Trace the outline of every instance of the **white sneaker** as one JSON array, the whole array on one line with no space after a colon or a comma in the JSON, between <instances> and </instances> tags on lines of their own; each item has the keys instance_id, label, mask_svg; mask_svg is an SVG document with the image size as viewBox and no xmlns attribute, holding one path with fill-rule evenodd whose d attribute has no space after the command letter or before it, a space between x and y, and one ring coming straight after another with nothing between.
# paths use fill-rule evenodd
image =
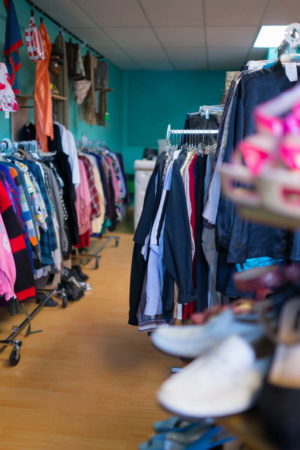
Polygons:
<instances>
[{"instance_id":1,"label":"white sneaker","mask_svg":"<svg viewBox=\"0 0 300 450\"><path fill-rule=\"evenodd\" d=\"M219 417L239 413L252 407L255 402L265 374L267 370L267 359L255 361L255 353L251 346L239 336L233 335L223 340L219 345L206 354L198 358L163 383L157 395L159 403L166 409L176 414L190 418Z\"/></svg>"},{"instance_id":2,"label":"white sneaker","mask_svg":"<svg viewBox=\"0 0 300 450\"><path fill-rule=\"evenodd\" d=\"M263 334L261 326L256 323L248 323L236 320L232 310L225 310L202 325L167 326L163 325L158 327L151 336L152 342L158 349L170 355L184 357L193 359L199 356L216 345L226 337L233 334L238 334L248 341L252 342L260 338Z\"/></svg>"}]
</instances>

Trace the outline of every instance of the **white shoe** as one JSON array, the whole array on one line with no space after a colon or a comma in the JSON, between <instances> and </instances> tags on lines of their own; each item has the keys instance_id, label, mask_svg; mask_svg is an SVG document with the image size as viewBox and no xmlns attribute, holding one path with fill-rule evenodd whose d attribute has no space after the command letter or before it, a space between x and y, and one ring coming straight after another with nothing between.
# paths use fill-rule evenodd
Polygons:
<instances>
[{"instance_id":1,"label":"white shoe","mask_svg":"<svg viewBox=\"0 0 300 450\"><path fill-rule=\"evenodd\" d=\"M239 336L233 335L223 340L219 345L206 354L198 358L163 383L157 395L158 401L165 409L182 416L192 418L219 417L239 413L252 407L255 402L265 374L267 370L267 359L255 361L255 354L253 348Z\"/></svg>"},{"instance_id":2,"label":"white shoe","mask_svg":"<svg viewBox=\"0 0 300 450\"><path fill-rule=\"evenodd\" d=\"M243 322L235 319L234 313L230 310L225 310L202 325L167 326L163 325L158 327L151 336L152 342L158 349L170 355L184 357L193 359L212 348L226 337L233 334L238 334L250 342L257 340L263 335L263 331L260 325L252 323Z\"/></svg>"}]
</instances>

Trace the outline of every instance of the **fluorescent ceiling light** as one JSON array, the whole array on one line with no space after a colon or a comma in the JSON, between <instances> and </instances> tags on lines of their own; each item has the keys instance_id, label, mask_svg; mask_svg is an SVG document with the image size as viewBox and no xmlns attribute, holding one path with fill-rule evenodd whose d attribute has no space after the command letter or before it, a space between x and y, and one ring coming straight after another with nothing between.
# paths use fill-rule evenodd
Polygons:
<instances>
[{"instance_id":1,"label":"fluorescent ceiling light","mask_svg":"<svg viewBox=\"0 0 300 450\"><path fill-rule=\"evenodd\" d=\"M263 25L260 31L254 44L255 49L256 48L275 48L279 46L284 39L284 36L287 25L273 26L267 26Z\"/></svg>"}]
</instances>

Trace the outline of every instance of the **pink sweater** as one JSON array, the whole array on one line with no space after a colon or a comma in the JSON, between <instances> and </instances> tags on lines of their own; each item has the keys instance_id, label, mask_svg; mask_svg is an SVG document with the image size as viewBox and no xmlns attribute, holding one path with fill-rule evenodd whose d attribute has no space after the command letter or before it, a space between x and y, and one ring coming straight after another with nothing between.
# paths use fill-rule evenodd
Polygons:
<instances>
[{"instance_id":1,"label":"pink sweater","mask_svg":"<svg viewBox=\"0 0 300 450\"><path fill-rule=\"evenodd\" d=\"M79 159L80 183L76 189L76 208L78 220L79 228L79 233L80 235L84 234L91 229L91 200L87 177L83 161Z\"/></svg>"},{"instance_id":2,"label":"pink sweater","mask_svg":"<svg viewBox=\"0 0 300 450\"><path fill-rule=\"evenodd\" d=\"M16 269L14 260L10 245L9 239L6 230L1 213L0 215L0 271L0 295L3 295L7 301L14 297L15 297L14 289L14 285L16 280Z\"/></svg>"}]
</instances>

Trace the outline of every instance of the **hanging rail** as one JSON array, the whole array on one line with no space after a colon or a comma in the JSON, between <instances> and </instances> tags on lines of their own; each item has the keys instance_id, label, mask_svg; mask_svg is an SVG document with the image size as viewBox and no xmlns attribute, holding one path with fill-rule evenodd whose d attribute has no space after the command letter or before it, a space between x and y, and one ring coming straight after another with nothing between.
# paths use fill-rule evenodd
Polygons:
<instances>
[{"instance_id":1,"label":"hanging rail","mask_svg":"<svg viewBox=\"0 0 300 450\"><path fill-rule=\"evenodd\" d=\"M62 31L66 32L80 43L84 45L87 48L94 52L98 58L102 59L105 57L104 56L91 46L87 44L86 43L85 41L81 39L71 31L56 20L41 8L34 3L34 2L30 0L26 0L27 3L35 10L51 21L60 28L60 31Z\"/></svg>"},{"instance_id":2,"label":"hanging rail","mask_svg":"<svg viewBox=\"0 0 300 450\"><path fill-rule=\"evenodd\" d=\"M170 124L169 123L167 130L166 136L166 140L169 141L171 135L196 135L209 134L207 135L214 134L218 134L218 129L195 129L191 130L179 129L172 129Z\"/></svg>"}]
</instances>

